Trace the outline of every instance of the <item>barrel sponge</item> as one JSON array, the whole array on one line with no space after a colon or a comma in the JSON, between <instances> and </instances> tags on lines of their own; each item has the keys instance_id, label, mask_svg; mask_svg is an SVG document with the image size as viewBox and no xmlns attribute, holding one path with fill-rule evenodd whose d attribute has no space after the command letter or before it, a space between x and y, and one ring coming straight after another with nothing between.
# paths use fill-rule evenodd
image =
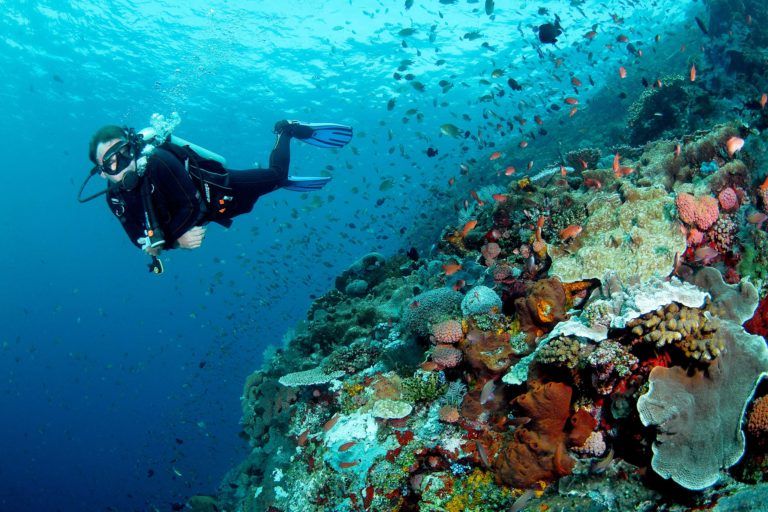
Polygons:
<instances>
[{"instance_id":1,"label":"barrel sponge","mask_svg":"<svg viewBox=\"0 0 768 512\"><path fill-rule=\"evenodd\" d=\"M463 295L447 287L443 287L422 293L412 298L404 308L401 321L402 328L406 332L411 332L419 336L427 337L430 333L430 329L432 325L457 316Z\"/></svg>"},{"instance_id":2,"label":"barrel sponge","mask_svg":"<svg viewBox=\"0 0 768 512\"><path fill-rule=\"evenodd\" d=\"M722 320L720 332L725 341L725 350L721 356L711 362L706 372L698 371L689 376L682 367L655 367L649 375L649 391L638 399L637 407L642 423L646 426L654 425L657 429L657 435L652 447L652 467L662 478L670 478L687 489L701 490L717 483L721 476L721 472L738 462L745 450L745 439L741 427L746 408L760 379L768 373L768 349L762 337L749 334L739 325L729 320Z\"/></svg>"},{"instance_id":3,"label":"barrel sponge","mask_svg":"<svg viewBox=\"0 0 768 512\"><path fill-rule=\"evenodd\" d=\"M496 292L490 288L485 286L480 285L474 287L468 291L461 303L461 307L463 315L480 315L494 313L500 311L502 306L502 301Z\"/></svg>"}]
</instances>

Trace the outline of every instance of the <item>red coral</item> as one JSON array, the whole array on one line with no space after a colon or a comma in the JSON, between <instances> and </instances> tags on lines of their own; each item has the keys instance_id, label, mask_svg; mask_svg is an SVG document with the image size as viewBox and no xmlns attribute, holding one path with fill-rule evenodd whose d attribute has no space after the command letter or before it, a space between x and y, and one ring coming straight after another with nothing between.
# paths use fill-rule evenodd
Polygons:
<instances>
[{"instance_id":1,"label":"red coral","mask_svg":"<svg viewBox=\"0 0 768 512\"><path fill-rule=\"evenodd\" d=\"M753 407L748 417L747 426L748 433L754 437L764 439L768 438L768 396L763 396L754 401Z\"/></svg>"},{"instance_id":2,"label":"red coral","mask_svg":"<svg viewBox=\"0 0 768 512\"><path fill-rule=\"evenodd\" d=\"M687 224L696 226L702 230L708 230L717 219L719 214L718 200L711 196L706 196L698 198L686 193L679 193L676 199L676 203L680 219Z\"/></svg>"},{"instance_id":3,"label":"red coral","mask_svg":"<svg viewBox=\"0 0 768 512\"><path fill-rule=\"evenodd\" d=\"M570 413L570 402L572 394L572 388L566 384L554 382L543 384L532 382L528 392L515 398L512 403L522 409L524 415L531 419L528 424L515 430L509 443L503 448L495 462L497 474L502 483L520 488L529 488L541 481L552 481L571 472L576 462L567 454L565 429Z\"/></svg>"},{"instance_id":4,"label":"red coral","mask_svg":"<svg viewBox=\"0 0 768 512\"><path fill-rule=\"evenodd\" d=\"M745 323L744 327L746 331L752 334L768 337L768 296L761 299L757 308L752 318Z\"/></svg>"}]
</instances>

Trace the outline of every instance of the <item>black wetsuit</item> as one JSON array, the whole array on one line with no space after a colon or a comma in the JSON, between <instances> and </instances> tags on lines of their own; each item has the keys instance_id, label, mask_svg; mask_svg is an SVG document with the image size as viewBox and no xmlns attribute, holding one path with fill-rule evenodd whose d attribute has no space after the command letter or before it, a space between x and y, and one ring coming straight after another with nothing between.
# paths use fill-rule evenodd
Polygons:
<instances>
[{"instance_id":1,"label":"black wetsuit","mask_svg":"<svg viewBox=\"0 0 768 512\"><path fill-rule=\"evenodd\" d=\"M138 239L145 236L144 208L141 191L146 182L150 183L153 211L165 238L164 250L173 248L178 238L191 228L209 222L216 222L225 226L231 225L233 217L251 211L258 198L281 187L288 175L290 160L290 135L284 134L278 136L270 157L268 169L228 170L231 201L227 199L226 208L221 208L215 204L207 204L197 184L186 170L182 161L172 152L160 147L155 149L148 159L144 174L136 187L128 191L111 182L106 196L108 205L119 220L132 243L141 249ZM217 161L204 160L202 166L218 166L219 171L225 170Z\"/></svg>"}]
</instances>

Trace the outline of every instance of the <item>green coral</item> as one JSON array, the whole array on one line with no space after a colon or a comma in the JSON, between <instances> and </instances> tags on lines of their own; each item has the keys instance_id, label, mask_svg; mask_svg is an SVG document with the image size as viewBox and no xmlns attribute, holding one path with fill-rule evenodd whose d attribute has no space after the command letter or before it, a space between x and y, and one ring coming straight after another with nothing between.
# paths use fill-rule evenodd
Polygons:
<instances>
[{"instance_id":1,"label":"green coral","mask_svg":"<svg viewBox=\"0 0 768 512\"><path fill-rule=\"evenodd\" d=\"M402 394L403 400L411 402L430 402L434 401L445 393L447 389L447 385L440 382L439 374L434 372L422 373L422 377L417 376L404 379L402 383Z\"/></svg>"},{"instance_id":2,"label":"green coral","mask_svg":"<svg viewBox=\"0 0 768 512\"><path fill-rule=\"evenodd\" d=\"M575 338L564 336L560 336L547 341L536 353L536 360L542 363L566 367L570 369L574 369L579 365L580 347L579 341Z\"/></svg>"}]
</instances>

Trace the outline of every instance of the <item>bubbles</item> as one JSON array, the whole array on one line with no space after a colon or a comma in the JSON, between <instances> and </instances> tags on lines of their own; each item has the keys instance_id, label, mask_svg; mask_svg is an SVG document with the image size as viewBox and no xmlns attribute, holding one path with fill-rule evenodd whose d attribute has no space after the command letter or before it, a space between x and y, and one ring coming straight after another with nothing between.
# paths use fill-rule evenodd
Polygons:
<instances>
[{"instance_id":1,"label":"bubbles","mask_svg":"<svg viewBox=\"0 0 768 512\"><path fill-rule=\"evenodd\" d=\"M153 113L150 119L150 126L154 129L157 136L161 140L165 140L176 128L181 122L181 118L178 112L173 111L169 115L167 119L163 114Z\"/></svg>"}]
</instances>

